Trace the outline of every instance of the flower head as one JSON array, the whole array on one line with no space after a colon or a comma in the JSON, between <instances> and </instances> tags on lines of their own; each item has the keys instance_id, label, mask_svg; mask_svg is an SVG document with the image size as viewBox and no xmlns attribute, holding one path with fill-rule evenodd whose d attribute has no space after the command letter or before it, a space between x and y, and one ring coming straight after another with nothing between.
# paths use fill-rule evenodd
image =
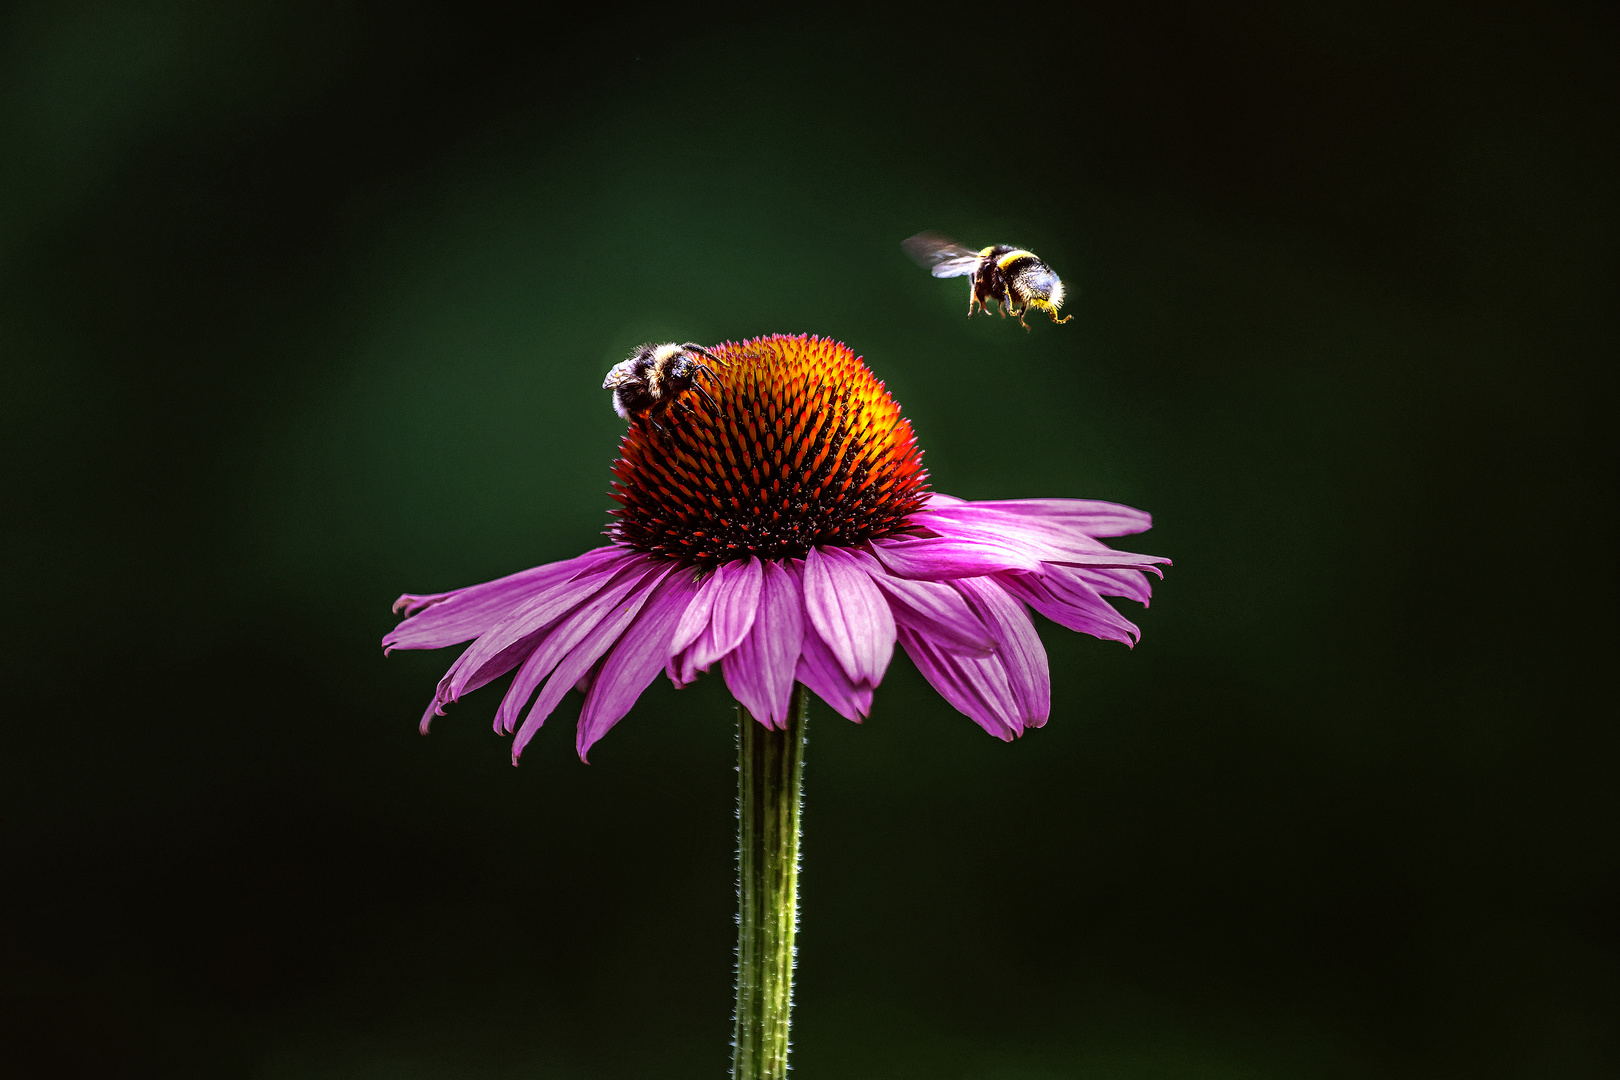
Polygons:
<instances>
[{"instance_id":1,"label":"flower head","mask_svg":"<svg viewBox=\"0 0 1620 1080\"><path fill-rule=\"evenodd\" d=\"M717 347L702 388L654 420L633 421L615 464L613 542L577 557L449 593L401 596L394 608L408 616L383 641L385 648L435 648L472 640L442 679L421 727L463 694L515 670L494 721L497 732L514 733L513 762L571 687L586 692L576 735L580 755L620 720L661 670L679 687L718 663L732 694L761 724L783 726L793 683L800 682L851 721L865 717L898 642L941 696L992 734L1008 740L1047 721L1051 692L1046 657L1028 610L1074 630L1133 645L1139 633L1103 597L1149 601L1148 573L1168 559L1113 550L1099 540L1144 531L1149 515L1115 503L1062 499L968 502L929 491L914 433L881 382L841 343L805 336L773 336Z\"/></svg>"},{"instance_id":2,"label":"flower head","mask_svg":"<svg viewBox=\"0 0 1620 1080\"><path fill-rule=\"evenodd\" d=\"M778 336L738 346L718 346L706 398L693 394L684 401L690 412L664 431L646 424L631 425L614 468L614 496L621 505L611 534L627 546L710 567L752 555L761 559L804 558L815 546L855 547L906 529L908 516L926 504L927 478L911 428L883 386L848 347L823 339Z\"/></svg>"}]
</instances>

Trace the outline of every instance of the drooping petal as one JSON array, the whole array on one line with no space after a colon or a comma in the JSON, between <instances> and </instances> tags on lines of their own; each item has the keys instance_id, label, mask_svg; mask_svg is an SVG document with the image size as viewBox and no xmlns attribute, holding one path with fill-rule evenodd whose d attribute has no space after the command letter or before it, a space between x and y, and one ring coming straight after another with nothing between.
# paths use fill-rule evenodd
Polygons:
<instances>
[{"instance_id":1,"label":"drooping petal","mask_svg":"<svg viewBox=\"0 0 1620 1080\"><path fill-rule=\"evenodd\" d=\"M1078 552L1078 556L1061 560L1063 564L1086 569L1112 573L1121 571L1137 573L1146 572L1162 578L1164 573L1161 567L1171 565L1173 561L1166 557L1147 555L1119 551L1093 537L1076 532L1070 532L1065 542Z\"/></svg>"},{"instance_id":2,"label":"drooping petal","mask_svg":"<svg viewBox=\"0 0 1620 1080\"><path fill-rule=\"evenodd\" d=\"M540 592L592 570L604 562L624 558L625 548L607 545L587 552L575 558L528 569L496 580L447 593L423 595L403 594L395 604L395 610L409 616L383 639L384 649L435 649L475 638L506 615L513 607Z\"/></svg>"},{"instance_id":3,"label":"drooping petal","mask_svg":"<svg viewBox=\"0 0 1620 1080\"><path fill-rule=\"evenodd\" d=\"M982 658L946 653L913 629L902 626L897 639L928 682L954 707L971 718L989 733L1009 742L1022 731L1017 710L1005 673L994 655Z\"/></svg>"},{"instance_id":4,"label":"drooping petal","mask_svg":"<svg viewBox=\"0 0 1620 1080\"><path fill-rule=\"evenodd\" d=\"M930 503L928 510L952 516L965 516L984 511L993 511L1073 527L1093 537L1111 537L1135 534L1151 529L1151 515L1131 507L1106 501L1048 498L942 503L936 500Z\"/></svg>"},{"instance_id":5,"label":"drooping petal","mask_svg":"<svg viewBox=\"0 0 1620 1080\"><path fill-rule=\"evenodd\" d=\"M974 504L938 512L924 511L914 516L914 520L940 535L936 538L917 540L908 545L894 542L883 550L887 553L927 544L945 550L977 548L1004 558L1007 564L982 573L1003 570L1034 570L1043 562L1111 568L1136 568L1158 573L1157 565L1169 562L1165 558L1115 550L1076 528L1004 512L981 510ZM948 575L954 577L981 576L967 572ZM1011 564L1014 553L1022 559L1021 565ZM926 576L907 572L904 576Z\"/></svg>"},{"instance_id":6,"label":"drooping petal","mask_svg":"<svg viewBox=\"0 0 1620 1080\"><path fill-rule=\"evenodd\" d=\"M1008 570L1039 571L1041 558L1018 544L978 538L960 539L940 536L924 538L883 538L872 541L872 550L890 572L904 578L935 581L982 575Z\"/></svg>"},{"instance_id":7,"label":"drooping petal","mask_svg":"<svg viewBox=\"0 0 1620 1080\"><path fill-rule=\"evenodd\" d=\"M676 630L669 640L669 655L672 659L689 648L710 626L710 618L714 613L714 598L724 580L724 563L701 581L676 625Z\"/></svg>"},{"instance_id":8,"label":"drooping petal","mask_svg":"<svg viewBox=\"0 0 1620 1080\"><path fill-rule=\"evenodd\" d=\"M446 702L455 701L518 667L533 651L541 635L539 630L512 643L493 657L481 656L476 652L477 642L469 647L458 662L444 689Z\"/></svg>"},{"instance_id":9,"label":"drooping petal","mask_svg":"<svg viewBox=\"0 0 1620 1080\"><path fill-rule=\"evenodd\" d=\"M1076 567L1073 574L1101 596L1116 596L1131 599L1147 607L1151 600L1151 584L1144 573L1135 570L1121 569L1103 569Z\"/></svg>"},{"instance_id":10,"label":"drooping petal","mask_svg":"<svg viewBox=\"0 0 1620 1080\"><path fill-rule=\"evenodd\" d=\"M681 682L691 682L697 672L708 670L714 663L737 648L751 631L760 607L764 566L762 561L751 556L747 560L722 565L716 569L712 609L708 627L687 649L681 665Z\"/></svg>"},{"instance_id":11,"label":"drooping petal","mask_svg":"<svg viewBox=\"0 0 1620 1080\"><path fill-rule=\"evenodd\" d=\"M714 640L714 647L721 655L736 648L750 632L758 613L765 575L765 563L751 555L746 561L730 564L724 582L716 593L711 624Z\"/></svg>"},{"instance_id":12,"label":"drooping petal","mask_svg":"<svg viewBox=\"0 0 1620 1080\"><path fill-rule=\"evenodd\" d=\"M532 586L568 576L572 573L571 565L584 555L568 560L531 567L484 583L435 594L402 594L393 603L392 612L407 619L428 608L442 604L451 599L459 599L463 608L477 603L493 600L497 608L505 605L511 597L520 597L528 594ZM599 548L585 554L615 550L611 548Z\"/></svg>"},{"instance_id":13,"label":"drooping petal","mask_svg":"<svg viewBox=\"0 0 1620 1080\"><path fill-rule=\"evenodd\" d=\"M434 717L444 715L444 700L440 695L443 683L441 679L441 686L436 691L432 700L419 721L419 730L422 735L429 735Z\"/></svg>"},{"instance_id":14,"label":"drooping petal","mask_svg":"<svg viewBox=\"0 0 1620 1080\"><path fill-rule=\"evenodd\" d=\"M1052 621L1071 630L1133 646L1140 637L1139 629L1078 578L1066 579L1055 572L1038 578L1032 575L1000 575L996 578L1009 593Z\"/></svg>"},{"instance_id":15,"label":"drooping petal","mask_svg":"<svg viewBox=\"0 0 1620 1080\"><path fill-rule=\"evenodd\" d=\"M770 727L781 729L785 724L803 639L802 604L799 582L794 574L773 562L766 562L764 567L758 614L749 633L737 647L722 659L722 672L733 695L756 719Z\"/></svg>"},{"instance_id":16,"label":"drooping petal","mask_svg":"<svg viewBox=\"0 0 1620 1080\"><path fill-rule=\"evenodd\" d=\"M589 630L558 664L520 726L514 738L512 757L515 765L522 751L569 689L608 651L634 618L657 586L673 567L671 563L657 562L628 595Z\"/></svg>"},{"instance_id":17,"label":"drooping petal","mask_svg":"<svg viewBox=\"0 0 1620 1080\"><path fill-rule=\"evenodd\" d=\"M859 724L872 711L873 688L857 686L849 681L841 665L807 623L803 650L795 672L795 678L840 715Z\"/></svg>"},{"instance_id":18,"label":"drooping petal","mask_svg":"<svg viewBox=\"0 0 1620 1080\"><path fill-rule=\"evenodd\" d=\"M469 662L473 657L475 646L470 646L456 659L437 685L434 698L420 724L421 730L426 735L433 715L445 715L444 707L470 692L505 674L520 664L535 649L537 634L514 643L493 658L481 660L476 672L469 675Z\"/></svg>"},{"instance_id":19,"label":"drooping petal","mask_svg":"<svg viewBox=\"0 0 1620 1080\"><path fill-rule=\"evenodd\" d=\"M823 549L811 548L804 561L803 587L806 613L817 634L835 656L852 683L875 686L880 683L892 656L896 631L891 608L869 575L883 571L875 564L868 570L869 556L833 548Z\"/></svg>"},{"instance_id":20,"label":"drooping petal","mask_svg":"<svg viewBox=\"0 0 1620 1080\"><path fill-rule=\"evenodd\" d=\"M640 561L625 568L590 600L561 619L541 636L511 684L496 713L494 724L496 732L512 733L519 716L541 682L605 619L651 574L665 564L644 556Z\"/></svg>"},{"instance_id":21,"label":"drooping petal","mask_svg":"<svg viewBox=\"0 0 1620 1080\"><path fill-rule=\"evenodd\" d=\"M1050 714L1051 690L1048 657L1023 604L1009 595L995 578L977 578L958 581L954 585L964 593L992 632L998 644L997 658L1006 672L1010 689L1019 711L1019 718L1025 726L1043 727Z\"/></svg>"},{"instance_id":22,"label":"drooping petal","mask_svg":"<svg viewBox=\"0 0 1620 1080\"><path fill-rule=\"evenodd\" d=\"M976 614L961 594L946 583L915 580L893 576L881 571L872 574L873 580L889 598L891 611L898 624L910 626L946 651L987 655L995 650L995 643Z\"/></svg>"},{"instance_id":23,"label":"drooping petal","mask_svg":"<svg viewBox=\"0 0 1620 1080\"><path fill-rule=\"evenodd\" d=\"M872 687L857 685L850 680L845 670L816 630L805 612L800 658L795 673L796 680L803 684L842 716L858 723L871 712Z\"/></svg>"},{"instance_id":24,"label":"drooping petal","mask_svg":"<svg viewBox=\"0 0 1620 1080\"><path fill-rule=\"evenodd\" d=\"M647 557L631 554L616 560L606 560L590 571L555 585L518 605L508 616L482 634L467 652L450 687L452 700L513 668L532 650L533 642L524 645L524 640L588 600L610 584L618 573L645 565ZM515 646L520 650L516 656L509 653Z\"/></svg>"},{"instance_id":25,"label":"drooping petal","mask_svg":"<svg viewBox=\"0 0 1620 1080\"><path fill-rule=\"evenodd\" d=\"M624 716L667 661L672 636L696 589L694 568L680 568L671 572L649 598L640 613L612 648L591 686L579 718L576 745L581 761L586 760L590 747Z\"/></svg>"},{"instance_id":26,"label":"drooping petal","mask_svg":"<svg viewBox=\"0 0 1620 1080\"><path fill-rule=\"evenodd\" d=\"M669 640L669 656L664 663L664 672L678 689L698 679L697 667L692 664L692 646L710 632L710 622L714 614L714 596L720 592L722 566L697 583L697 588L676 625L676 630Z\"/></svg>"}]
</instances>

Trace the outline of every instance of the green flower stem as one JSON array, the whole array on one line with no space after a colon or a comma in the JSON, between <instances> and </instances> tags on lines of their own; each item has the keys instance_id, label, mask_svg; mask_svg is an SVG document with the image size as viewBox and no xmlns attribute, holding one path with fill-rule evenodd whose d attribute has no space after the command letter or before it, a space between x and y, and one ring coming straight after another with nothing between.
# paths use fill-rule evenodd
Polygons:
<instances>
[{"instance_id":1,"label":"green flower stem","mask_svg":"<svg viewBox=\"0 0 1620 1080\"><path fill-rule=\"evenodd\" d=\"M739 927L733 1073L734 1080L782 1080L786 1078L797 914L797 891L801 822L801 788L809 694L804 686L795 684L785 731L768 730L739 705Z\"/></svg>"}]
</instances>

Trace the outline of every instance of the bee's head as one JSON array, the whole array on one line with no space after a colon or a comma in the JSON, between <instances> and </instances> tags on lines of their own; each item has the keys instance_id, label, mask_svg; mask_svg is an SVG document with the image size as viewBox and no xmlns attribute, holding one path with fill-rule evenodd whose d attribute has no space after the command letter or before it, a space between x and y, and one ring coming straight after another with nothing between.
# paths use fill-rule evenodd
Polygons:
<instances>
[{"instance_id":1,"label":"bee's head","mask_svg":"<svg viewBox=\"0 0 1620 1080\"><path fill-rule=\"evenodd\" d=\"M700 365L698 361L688 354L683 352L672 359L668 369L671 380L684 384L690 384L694 377L696 372Z\"/></svg>"},{"instance_id":2,"label":"bee's head","mask_svg":"<svg viewBox=\"0 0 1620 1080\"><path fill-rule=\"evenodd\" d=\"M690 342L679 346L671 346L669 365L669 377L683 387L689 387L695 384L696 377L699 372L713 372L705 360L715 360L716 356L703 347Z\"/></svg>"}]
</instances>

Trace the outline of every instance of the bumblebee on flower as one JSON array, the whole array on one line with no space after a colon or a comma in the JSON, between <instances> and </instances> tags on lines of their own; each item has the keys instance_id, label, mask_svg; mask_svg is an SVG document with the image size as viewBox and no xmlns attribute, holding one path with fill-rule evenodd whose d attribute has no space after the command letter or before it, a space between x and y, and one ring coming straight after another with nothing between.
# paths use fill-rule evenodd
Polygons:
<instances>
[{"instance_id":1,"label":"bumblebee on flower","mask_svg":"<svg viewBox=\"0 0 1620 1080\"><path fill-rule=\"evenodd\" d=\"M653 418L661 415L681 399L686 391L694 389L706 394L696 380L700 373L712 374L703 361L716 359L712 353L697 344L643 344L628 359L614 366L603 381L603 389L612 391L612 404L618 415L623 419Z\"/></svg>"}]
</instances>

